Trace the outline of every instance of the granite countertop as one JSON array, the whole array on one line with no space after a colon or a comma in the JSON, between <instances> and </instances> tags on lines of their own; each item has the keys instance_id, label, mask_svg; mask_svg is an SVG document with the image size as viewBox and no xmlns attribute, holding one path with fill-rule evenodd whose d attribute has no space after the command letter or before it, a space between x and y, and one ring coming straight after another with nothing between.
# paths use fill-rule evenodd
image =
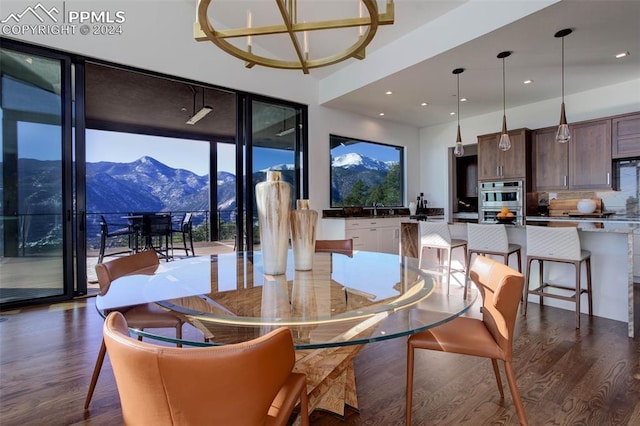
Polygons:
<instances>
[{"instance_id":1,"label":"granite countertop","mask_svg":"<svg viewBox=\"0 0 640 426\"><path fill-rule=\"evenodd\" d=\"M598 218L587 217L565 216L560 217L554 216L526 216L526 222L532 225L543 225L549 222L577 223L577 227L582 231L593 232L603 232L632 233L640 228L640 218L636 216L617 215L613 215L608 217Z\"/></svg>"}]
</instances>

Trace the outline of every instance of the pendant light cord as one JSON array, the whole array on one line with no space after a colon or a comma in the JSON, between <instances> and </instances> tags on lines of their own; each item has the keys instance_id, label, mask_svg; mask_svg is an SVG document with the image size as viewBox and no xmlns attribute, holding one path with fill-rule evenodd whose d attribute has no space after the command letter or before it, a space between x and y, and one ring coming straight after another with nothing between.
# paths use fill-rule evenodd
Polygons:
<instances>
[{"instance_id":1,"label":"pendant light cord","mask_svg":"<svg viewBox=\"0 0 640 426\"><path fill-rule=\"evenodd\" d=\"M561 39L562 53L562 65L561 82L562 98L562 102L564 105L564 35Z\"/></svg>"},{"instance_id":2,"label":"pendant light cord","mask_svg":"<svg viewBox=\"0 0 640 426\"><path fill-rule=\"evenodd\" d=\"M459 93L460 95L459 80L459 72L457 75L457 117L458 127L460 124L460 104L460 100Z\"/></svg>"},{"instance_id":3,"label":"pendant light cord","mask_svg":"<svg viewBox=\"0 0 640 426\"><path fill-rule=\"evenodd\" d=\"M503 56L502 60L503 64L503 116L506 116L506 95L505 76L505 59Z\"/></svg>"}]
</instances>

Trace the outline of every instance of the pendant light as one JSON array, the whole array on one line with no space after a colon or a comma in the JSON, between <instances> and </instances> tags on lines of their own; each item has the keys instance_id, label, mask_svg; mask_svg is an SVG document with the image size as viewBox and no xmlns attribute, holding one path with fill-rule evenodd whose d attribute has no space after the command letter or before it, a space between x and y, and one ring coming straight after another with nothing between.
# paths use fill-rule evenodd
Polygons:
<instances>
[{"instance_id":1,"label":"pendant light","mask_svg":"<svg viewBox=\"0 0 640 426\"><path fill-rule=\"evenodd\" d=\"M455 146L454 151L454 155L457 157L461 157L464 153L464 149L462 144L460 128L460 90L459 77L462 72L464 72L464 68L457 68L452 71L453 74L457 76L457 134Z\"/></svg>"},{"instance_id":2,"label":"pendant light","mask_svg":"<svg viewBox=\"0 0 640 426\"><path fill-rule=\"evenodd\" d=\"M505 58L511 55L511 51L505 51L498 54L496 58L502 59L503 91L503 116L502 129L499 144L498 146L500 150L505 151L509 150L511 148L511 144L509 136L507 131L506 118L506 101L505 78Z\"/></svg>"},{"instance_id":3,"label":"pendant light","mask_svg":"<svg viewBox=\"0 0 640 426\"><path fill-rule=\"evenodd\" d=\"M570 134L569 127L567 123L565 111L564 94L564 37L572 33L573 29L565 29L558 31L555 35L556 38L561 38L562 44L562 76L561 81L562 95L561 114L559 126L556 135L556 142L561 143L565 143L569 142L571 136Z\"/></svg>"}]
</instances>

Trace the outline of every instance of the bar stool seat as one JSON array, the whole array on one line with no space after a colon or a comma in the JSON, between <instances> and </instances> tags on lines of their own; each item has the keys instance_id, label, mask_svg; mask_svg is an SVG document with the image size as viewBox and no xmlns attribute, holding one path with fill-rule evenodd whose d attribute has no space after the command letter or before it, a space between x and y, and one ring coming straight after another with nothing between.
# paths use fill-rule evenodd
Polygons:
<instances>
[{"instance_id":1,"label":"bar stool seat","mask_svg":"<svg viewBox=\"0 0 640 426\"><path fill-rule=\"evenodd\" d=\"M467 258L467 241L462 239L455 239L451 238L449 227L446 222L420 222L419 225L420 234L419 267L422 267L423 252L425 248L432 248L437 250L437 257L438 265L441 266L441 251L445 251L447 259L444 274L446 276L447 294L449 294L450 275L452 270L451 266L452 254L454 248L464 248L464 259L465 263L463 269L465 276L468 269Z\"/></svg>"},{"instance_id":2,"label":"bar stool seat","mask_svg":"<svg viewBox=\"0 0 640 426\"><path fill-rule=\"evenodd\" d=\"M523 308L523 315L526 315L528 294L539 295L541 307L545 296L547 297L574 302L576 306L576 329L580 328L581 300L581 295L586 292L588 300L588 314L592 317L592 288L590 251L582 250L577 228L571 227L545 227L526 225L527 255L527 266L525 288L523 294L524 299ZM555 283L545 282L544 275L544 262L554 262L572 264L575 268L575 287ZM533 289L529 289L531 264L535 259L539 265L539 286ZM586 267L587 289L581 287L581 266L584 261ZM554 288L574 292L569 296L550 292L544 290Z\"/></svg>"},{"instance_id":3,"label":"bar stool seat","mask_svg":"<svg viewBox=\"0 0 640 426\"><path fill-rule=\"evenodd\" d=\"M467 223L467 239L468 243L466 264L471 266L472 254L481 255L498 256L502 257L505 265L509 266L509 258L514 252L517 256L517 268L518 272L522 273L521 258L522 247L518 244L509 243L506 228L504 224L481 224ZM468 271L467 273L464 296L466 297L470 280Z\"/></svg>"}]
</instances>

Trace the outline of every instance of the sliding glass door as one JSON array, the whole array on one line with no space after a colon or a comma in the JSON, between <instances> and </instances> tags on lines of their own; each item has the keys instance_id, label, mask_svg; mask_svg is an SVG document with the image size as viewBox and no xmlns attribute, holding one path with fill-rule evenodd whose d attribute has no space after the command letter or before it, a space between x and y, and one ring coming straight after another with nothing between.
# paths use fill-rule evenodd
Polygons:
<instances>
[{"instance_id":1,"label":"sliding glass door","mask_svg":"<svg viewBox=\"0 0 640 426\"><path fill-rule=\"evenodd\" d=\"M69 278L68 258L64 254L70 228L70 207L63 193L65 181L65 155L70 156L63 148L71 137L70 98L64 94L70 92L70 64L63 59L2 48L0 54L2 132L0 142L2 153L0 194L2 218L0 225L0 302L3 306L33 299L52 299L69 297L73 290L73 280Z\"/></svg>"},{"instance_id":2,"label":"sliding glass door","mask_svg":"<svg viewBox=\"0 0 640 426\"><path fill-rule=\"evenodd\" d=\"M251 174L249 180L251 185L248 191L254 201L253 192L256 184L266 180L266 170L279 170L282 174L282 179L292 185L293 190L292 199L304 198L305 191L302 184L302 168L301 160L303 151L301 142L302 116L301 109L297 106L271 102L264 100L253 100L251 111ZM259 234L257 209L254 208L252 214L253 236L253 246L258 250Z\"/></svg>"}]
</instances>

